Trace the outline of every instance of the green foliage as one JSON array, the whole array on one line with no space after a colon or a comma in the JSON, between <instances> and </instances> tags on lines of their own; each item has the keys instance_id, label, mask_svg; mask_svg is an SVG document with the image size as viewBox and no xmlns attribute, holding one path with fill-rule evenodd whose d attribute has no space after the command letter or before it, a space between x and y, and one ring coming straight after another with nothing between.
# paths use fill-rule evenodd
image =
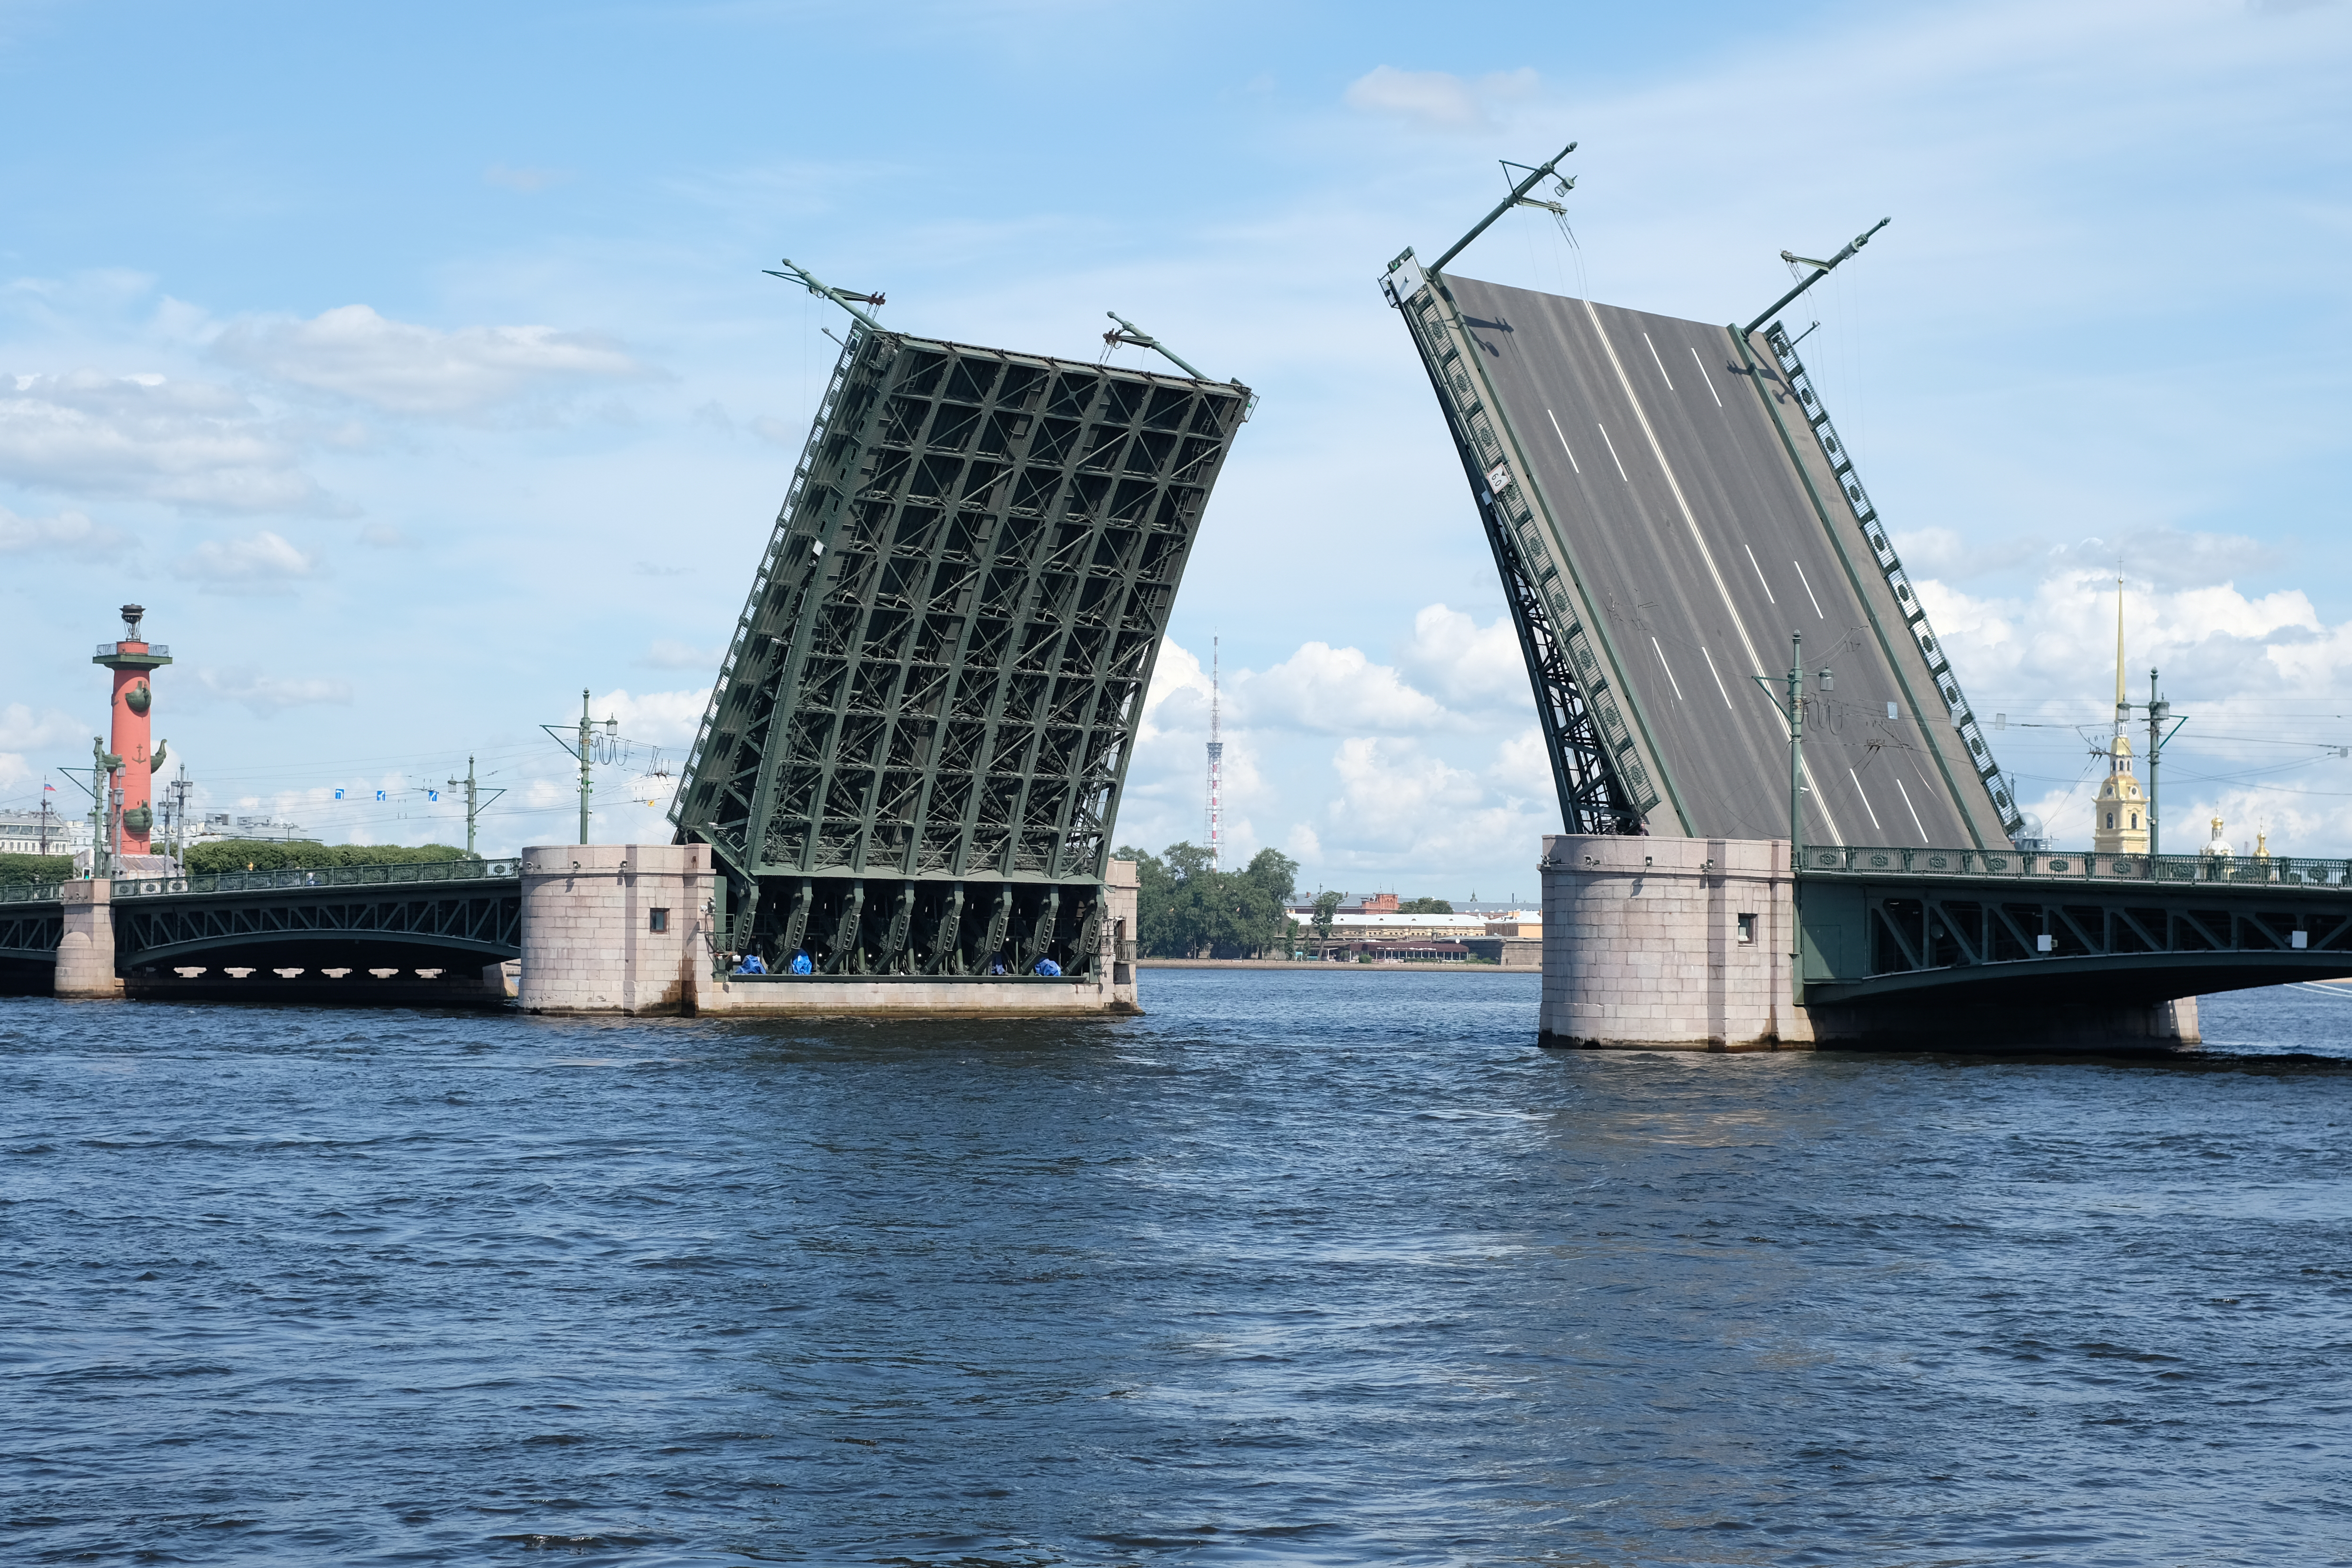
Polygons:
<instances>
[{"instance_id":1,"label":"green foliage","mask_svg":"<svg viewBox=\"0 0 2352 1568\"><path fill-rule=\"evenodd\" d=\"M68 855L44 855L10 852L0 854L0 884L50 883L70 879L74 875L72 858Z\"/></svg>"},{"instance_id":2,"label":"green foliage","mask_svg":"<svg viewBox=\"0 0 2352 1568\"><path fill-rule=\"evenodd\" d=\"M331 869L343 867L447 862L467 859L464 850L446 845L404 846L392 845L327 845L319 842L231 839L196 844L188 850L184 866L189 874L209 874L227 872Z\"/></svg>"},{"instance_id":3,"label":"green foliage","mask_svg":"<svg viewBox=\"0 0 2352 1568\"><path fill-rule=\"evenodd\" d=\"M1314 938L1321 943L1332 940L1334 915L1346 894L1335 889L1319 894L1315 901L1312 926Z\"/></svg>"},{"instance_id":4,"label":"green foliage","mask_svg":"<svg viewBox=\"0 0 2352 1568\"><path fill-rule=\"evenodd\" d=\"M1139 869L1138 949L1147 956L1167 957L1204 956L1224 958L1288 956L1296 930L1285 907L1293 892L1298 864L1273 849L1262 850L1244 869L1227 873L1210 870L1208 850L1181 841L1158 856L1127 846L1115 851L1117 858L1135 861Z\"/></svg>"},{"instance_id":5,"label":"green foliage","mask_svg":"<svg viewBox=\"0 0 2352 1568\"><path fill-rule=\"evenodd\" d=\"M1400 903L1399 912L1408 914L1450 915L1455 912L1450 901L1430 897L1420 897Z\"/></svg>"}]
</instances>

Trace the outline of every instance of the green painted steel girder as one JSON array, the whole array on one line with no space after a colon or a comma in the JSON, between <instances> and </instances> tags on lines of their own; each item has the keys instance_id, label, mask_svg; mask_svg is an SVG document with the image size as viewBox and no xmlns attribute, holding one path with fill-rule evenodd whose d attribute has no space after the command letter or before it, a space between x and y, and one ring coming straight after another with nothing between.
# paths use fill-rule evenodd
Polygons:
<instances>
[{"instance_id":1,"label":"green painted steel girder","mask_svg":"<svg viewBox=\"0 0 2352 1568\"><path fill-rule=\"evenodd\" d=\"M1246 386L972 347L885 331L861 319L849 332L753 582L670 814L680 841L706 841L731 873L734 927L746 936L755 913L793 946L820 929L843 962L915 963L949 916L971 927L945 948L971 955L984 945L996 904L986 883L1099 886L1144 695L1209 496L1252 397ZM1005 930L1046 920L1084 923L1084 900L1039 905L1026 894Z\"/></svg>"}]
</instances>

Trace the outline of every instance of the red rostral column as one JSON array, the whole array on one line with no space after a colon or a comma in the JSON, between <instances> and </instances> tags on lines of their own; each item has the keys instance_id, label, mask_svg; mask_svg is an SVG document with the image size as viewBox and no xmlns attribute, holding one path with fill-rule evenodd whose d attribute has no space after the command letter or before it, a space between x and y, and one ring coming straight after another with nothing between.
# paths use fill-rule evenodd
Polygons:
<instances>
[{"instance_id":1,"label":"red rostral column","mask_svg":"<svg viewBox=\"0 0 2352 1568\"><path fill-rule=\"evenodd\" d=\"M124 623L124 639L113 644L101 644L92 662L114 671L111 709L110 751L121 763L109 782L122 792L116 853L147 854L153 824L152 800L153 773L163 758L160 750L151 755L149 744L152 694L147 672L173 662L165 649L140 640L143 606L126 603L121 612Z\"/></svg>"}]
</instances>

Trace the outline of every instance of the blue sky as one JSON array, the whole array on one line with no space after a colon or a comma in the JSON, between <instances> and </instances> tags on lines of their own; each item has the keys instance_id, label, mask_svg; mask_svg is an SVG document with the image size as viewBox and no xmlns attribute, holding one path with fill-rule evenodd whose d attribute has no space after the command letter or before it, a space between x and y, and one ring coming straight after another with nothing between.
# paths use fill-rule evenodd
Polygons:
<instances>
[{"instance_id":1,"label":"blue sky","mask_svg":"<svg viewBox=\"0 0 2352 1568\"><path fill-rule=\"evenodd\" d=\"M1708 320L1745 318L1787 286L1780 249L1817 255L1885 214L1895 223L1802 312L1823 321L1806 351L1980 710L2009 714L1999 753L2064 840L2088 831L2084 741L2110 692L2114 561L2124 556L2135 667L2158 663L2189 725L2166 778L2174 845L2215 810L2293 853L2351 854L2352 548L2347 541L2352 6L2219 0L2011 5L1141 5L1034 1L991 5L410 5L394 14L297 5L0 5L0 82L15 124L0 168L0 799L26 802L104 719L104 676L86 661L128 598L175 652L156 714L212 810L280 811L333 838L451 838L446 808L417 794L476 756L509 793L484 822L494 849L569 836L568 761L534 727L574 715L583 685L642 747L604 775L600 838L662 836L644 747L686 741L803 435L832 316L759 271L786 254L850 287L887 289L887 322L981 342L1088 358L1113 308L1265 398L1227 469L1181 599L1119 837L1154 847L1199 833L1204 706L1192 671L1223 638L1236 847L1283 846L1323 886L1531 895L1538 835L1558 822L1491 568L1409 344L1370 280L1401 247L1442 248L1500 193L1499 157L1533 161L1576 139L1573 250L1540 214L1500 224L1455 269Z\"/></svg>"}]
</instances>

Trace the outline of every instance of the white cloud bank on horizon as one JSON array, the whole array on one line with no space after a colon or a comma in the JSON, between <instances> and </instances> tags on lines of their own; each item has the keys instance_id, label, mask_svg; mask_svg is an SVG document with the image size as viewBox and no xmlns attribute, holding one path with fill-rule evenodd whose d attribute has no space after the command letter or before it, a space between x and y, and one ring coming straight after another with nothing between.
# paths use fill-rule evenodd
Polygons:
<instances>
[{"instance_id":1,"label":"white cloud bank on horizon","mask_svg":"<svg viewBox=\"0 0 2352 1568\"><path fill-rule=\"evenodd\" d=\"M291 708L315 705L348 706L353 699L353 688L348 681L331 677L289 678L272 675L245 665L219 669L205 668L194 672L198 687L207 695L245 706L257 717L271 718Z\"/></svg>"},{"instance_id":2,"label":"white cloud bank on horizon","mask_svg":"<svg viewBox=\"0 0 2352 1568\"><path fill-rule=\"evenodd\" d=\"M319 578L324 570L318 552L302 549L274 531L262 529L242 538L202 541L174 563L175 575L212 591L237 595L280 595L292 592L298 584Z\"/></svg>"},{"instance_id":3,"label":"white cloud bank on horizon","mask_svg":"<svg viewBox=\"0 0 2352 1568\"><path fill-rule=\"evenodd\" d=\"M137 539L117 528L94 523L86 514L69 508L46 517L26 517L0 506L0 554L16 555L50 554L89 559L111 559L136 547Z\"/></svg>"},{"instance_id":4,"label":"white cloud bank on horizon","mask_svg":"<svg viewBox=\"0 0 2352 1568\"><path fill-rule=\"evenodd\" d=\"M211 358L286 385L332 394L391 413L438 420L466 420L545 389L650 379L655 372L603 338L544 326L468 326L446 330L388 319L368 306L356 304L326 310L310 320L261 317L241 319L226 327L210 345Z\"/></svg>"},{"instance_id":5,"label":"white cloud bank on horizon","mask_svg":"<svg viewBox=\"0 0 2352 1568\"><path fill-rule=\"evenodd\" d=\"M1349 108L1398 120L1416 129L1453 133L1475 133L1496 129L1504 106L1531 99L1538 90L1539 78L1531 67L1496 72L1471 80L1443 71L1404 71L1384 64L1351 82L1342 96Z\"/></svg>"},{"instance_id":6,"label":"white cloud bank on horizon","mask_svg":"<svg viewBox=\"0 0 2352 1568\"><path fill-rule=\"evenodd\" d=\"M119 376L86 370L58 374L23 374L0 381L0 478L75 495L129 497L212 511L253 512L322 509L329 502L320 488L299 468L293 444L246 396L226 386L148 373Z\"/></svg>"}]
</instances>

